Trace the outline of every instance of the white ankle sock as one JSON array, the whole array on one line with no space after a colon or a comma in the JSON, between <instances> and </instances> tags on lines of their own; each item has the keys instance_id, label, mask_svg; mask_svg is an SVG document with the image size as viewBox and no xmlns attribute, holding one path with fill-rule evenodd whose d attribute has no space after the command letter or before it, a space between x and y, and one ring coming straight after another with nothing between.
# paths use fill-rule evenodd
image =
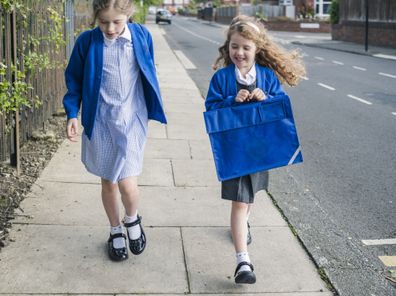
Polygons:
<instances>
[{"instance_id":1,"label":"white ankle sock","mask_svg":"<svg viewBox=\"0 0 396 296\"><path fill-rule=\"evenodd\" d=\"M141 236L141 232L140 225L138 224L136 225L131 227L127 227L127 230L129 234L130 239L134 240L139 238ZM124 222L125 223L131 223L137 220L138 216L137 211L136 211L135 215L131 216L125 215Z\"/></svg>"},{"instance_id":2,"label":"white ankle sock","mask_svg":"<svg viewBox=\"0 0 396 296\"><path fill-rule=\"evenodd\" d=\"M250 260L248 252L238 252L240 253L236 253L237 265L242 262L246 262L250 263ZM240 267L239 271L251 271L251 269L248 265L244 265Z\"/></svg>"},{"instance_id":3,"label":"white ankle sock","mask_svg":"<svg viewBox=\"0 0 396 296\"><path fill-rule=\"evenodd\" d=\"M123 237L113 238L113 244L114 248L118 249L126 247L125 240ZM121 225L119 225L115 227L111 227L110 232L112 235L118 233L123 233L123 230Z\"/></svg>"}]
</instances>

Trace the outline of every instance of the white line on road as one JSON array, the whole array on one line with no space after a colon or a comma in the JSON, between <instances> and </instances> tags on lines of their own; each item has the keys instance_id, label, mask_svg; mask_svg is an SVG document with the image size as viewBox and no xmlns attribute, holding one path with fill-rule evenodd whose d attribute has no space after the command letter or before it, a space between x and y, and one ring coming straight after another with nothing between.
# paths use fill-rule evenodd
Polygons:
<instances>
[{"instance_id":1,"label":"white line on road","mask_svg":"<svg viewBox=\"0 0 396 296\"><path fill-rule=\"evenodd\" d=\"M396 116L396 112L391 112L393 113L391 114Z\"/></svg>"},{"instance_id":2,"label":"white line on road","mask_svg":"<svg viewBox=\"0 0 396 296\"><path fill-rule=\"evenodd\" d=\"M315 56L314 58L318 60L324 61L323 60L325 59L322 57Z\"/></svg>"},{"instance_id":3,"label":"white line on road","mask_svg":"<svg viewBox=\"0 0 396 296\"><path fill-rule=\"evenodd\" d=\"M300 77L304 80L309 80L309 78L304 76Z\"/></svg>"},{"instance_id":4,"label":"white line on road","mask_svg":"<svg viewBox=\"0 0 396 296\"><path fill-rule=\"evenodd\" d=\"M396 78L396 75L389 74L381 72L380 72L377 74L384 76L392 78Z\"/></svg>"},{"instance_id":5,"label":"white line on road","mask_svg":"<svg viewBox=\"0 0 396 296\"><path fill-rule=\"evenodd\" d=\"M334 91L336 89L332 87L322 83L318 83L318 85L330 90Z\"/></svg>"},{"instance_id":6,"label":"white line on road","mask_svg":"<svg viewBox=\"0 0 396 296\"><path fill-rule=\"evenodd\" d=\"M388 59L396 60L396 56L391 55L379 54L375 54L372 56L376 57Z\"/></svg>"},{"instance_id":7,"label":"white line on road","mask_svg":"<svg viewBox=\"0 0 396 296\"><path fill-rule=\"evenodd\" d=\"M352 95L348 94L347 96L358 101L368 105L372 105L372 103L368 101Z\"/></svg>"},{"instance_id":8,"label":"white line on road","mask_svg":"<svg viewBox=\"0 0 396 296\"><path fill-rule=\"evenodd\" d=\"M335 64L342 65L344 65L344 63L342 62L333 60L332 62Z\"/></svg>"},{"instance_id":9,"label":"white line on road","mask_svg":"<svg viewBox=\"0 0 396 296\"><path fill-rule=\"evenodd\" d=\"M360 67L356 66L353 66L353 68L357 70L365 71L368 69Z\"/></svg>"},{"instance_id":10,"label":"white line on road","mask_svg":"<svg viewBox=\"0 0 396 296\"><path fill-rule=\"evenodd\" d=\"M186 57L182 51L178 50L174 50L175 53L178 58L183 65L185 69L196 69L196 66Z\"/></svg>"},{"instance_id":11,"label":"white line on road","mask_svg":"<svg viewBox=\"0 0 396 296\"><path fill-rule=\"evenodd\" d=\"M197 34L196 33L184 28L179 25L174 24L174 25L182 30L191 34L192 35L204 40L208 41L217 45L221 45L221 43L208 38Z\"/></svg>"},{"instance_id":12,"label":"white line on road","mask_svg":"<svg viewBox=\"0 0 396 296\"><path fill-rule=\"evenodd\" d=\"M362 240L362 243L365 245L371 246L378 245L391 245L395 244L396 246L396 238L391 238L393 239L382 239L366 240Z\"/></svg>"}]
</instances>

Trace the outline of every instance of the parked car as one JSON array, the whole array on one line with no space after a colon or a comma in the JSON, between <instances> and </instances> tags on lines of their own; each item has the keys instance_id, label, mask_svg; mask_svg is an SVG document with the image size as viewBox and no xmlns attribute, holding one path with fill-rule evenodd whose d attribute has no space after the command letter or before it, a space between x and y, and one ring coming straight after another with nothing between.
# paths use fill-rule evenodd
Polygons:
<instances>
[{"instance_id":1,"label":"parked car","mask_svg":"<svg viewBox=\"0 0 396 296\"><path fill-rule=\"evenodd\" d=\"M168 22L166 23L171 24L171 20L172 16L170 12L168 10L162 9L158 9L156 13L156 24L160 23L161 22Z\"/></svg>"}]
</instances>

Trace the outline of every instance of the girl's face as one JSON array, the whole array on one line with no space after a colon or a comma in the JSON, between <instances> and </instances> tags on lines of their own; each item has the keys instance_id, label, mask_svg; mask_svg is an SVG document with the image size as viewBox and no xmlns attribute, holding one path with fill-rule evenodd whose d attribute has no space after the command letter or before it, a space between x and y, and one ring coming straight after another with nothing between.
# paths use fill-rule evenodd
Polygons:
<instances>
[{"instance_id":1,"label":"girl's face","mask_svg":"<svg viewBox=\"0 0 396 296\"><path fill-rule=\"evenodd\" d=\"M103 10L98 13L98 20L99 26L101 30L107 38L112 39L116 38L123 33L128 17L124 14L118 11L111 7L110 8Z\"/></svg>"},{"instance_id":2,"label":"girl's face","mask_svg":"<svg viewBox=\"0 0 396 296\"><path fill-rule=\"evenodd\" d=\"M251 40L245 38L240 35L241 34L237 33L232 34L230 39L229 48L229 53L231 61L235 64L243 75L247 73L252 67L255 61L256 51L257 53L257 47L255 43Z\"/></svg>"}]
</instances>

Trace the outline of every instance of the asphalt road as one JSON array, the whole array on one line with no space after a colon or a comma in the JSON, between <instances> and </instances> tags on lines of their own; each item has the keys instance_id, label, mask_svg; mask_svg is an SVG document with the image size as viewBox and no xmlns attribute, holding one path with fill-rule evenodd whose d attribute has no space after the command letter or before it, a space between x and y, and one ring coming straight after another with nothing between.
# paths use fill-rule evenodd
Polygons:
<instances>
[{"instance_id":1,"label":"asphalt road","mask_svg":"<svg viewBox=\"0 0 396 296\"><path fill-rule=\"evenodd\" d=\"M303 150L304 164L271 171L270 193L318 266L323 269L341 295L368 295L383 296L396 295L396 289L382 274L391 268L382 263L378 256L396 256L396 244L368 246L362 240L396 239L396 66L396 62L372 57L318 48L300 46L307 69L307 78L296 88L285 88L292 99L295 118ZM218 54L217 48L225 41L225 27L182 17L175 17L171 25L163 25L166 39L174 50L180 50L197 67L187 71L205 97L212 73L211 66ZM306 38L330 38L325 34L274 33L274 38L287 47L296 47L291 41Z\"/></svg>"}]
</instances>

